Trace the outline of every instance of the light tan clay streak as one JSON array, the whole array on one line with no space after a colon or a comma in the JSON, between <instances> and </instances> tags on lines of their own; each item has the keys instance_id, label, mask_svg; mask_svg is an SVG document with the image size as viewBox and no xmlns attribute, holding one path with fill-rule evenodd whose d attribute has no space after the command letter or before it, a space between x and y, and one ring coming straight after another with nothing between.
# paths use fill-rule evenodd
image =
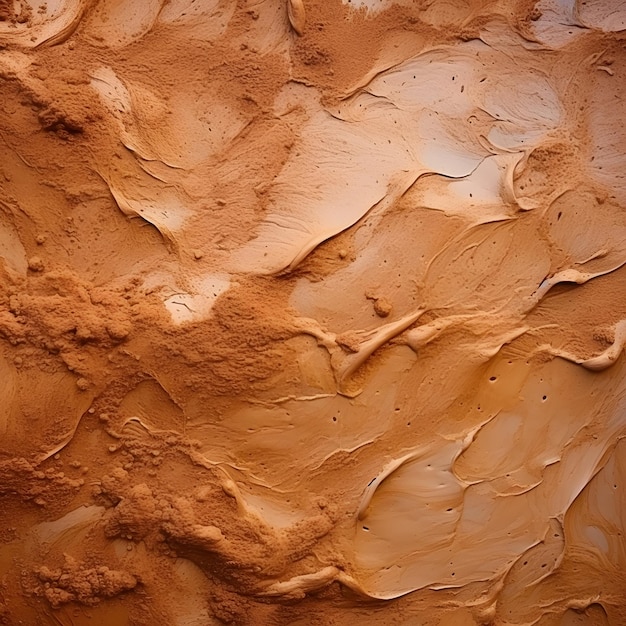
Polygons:
<instances>
[{"instance_id":1,"label":"light tan clay streak","mask_svg":"<svg viewBox=\"0 0 626 626\"><path fill-rule=\"evenodd\" d=\"M613 344L600 354L594 357L586 359L582 359L565 351L549 347L548 350L553 355L580 365L586 369L594 371L601 371L613 366L621 354L626 344L626 320L622 320L616 324L614 331L614 340Z\"/></svg>"},{"instance_id":2,"label":"light tan clay streak","mask_svg":"<svg viewBox=\"0 0 626 626\"><path fill-rule=\"evenodd\" d=\"M375 492L382 482L408 461L418 458L424 452L420 450L412 452L400 458L393 460L386 464L378 475L369 482L363 493L356 515L356 520L362 520Z\"/></svg>"},{"instance_id":3,"label":"light tan clay streak","mask_svg":"<svg viewBox=\"0 0 626 626\"><path fill-rule=\"evenodd\" d=\"M398 335L411 326L425 311L425 309L421 309L411 314L406 316L395 322L383 326L373 331L374 335L372 338L360 344L358 352L347 356L337 369L337 377L340 384L352 375L375 351L394 337Z\"/></svg>"},{"instance_id":4,"label":"light tan clay streak","mask_svg":"<svg viewBox=\"0 0 626 626\"><path fill-rule=\"evenodd\" d=\"M625 260L614 267L604 271L594 273L584 272L574 269L568 269L560 271L543 281L539 287L530 297L533 302L533 306L539 302L548 292L551 288L560 283L564 282L575 283L581 285L595 278L609 274L622 267L626 262Z\"/></svg>"}]
</instances>

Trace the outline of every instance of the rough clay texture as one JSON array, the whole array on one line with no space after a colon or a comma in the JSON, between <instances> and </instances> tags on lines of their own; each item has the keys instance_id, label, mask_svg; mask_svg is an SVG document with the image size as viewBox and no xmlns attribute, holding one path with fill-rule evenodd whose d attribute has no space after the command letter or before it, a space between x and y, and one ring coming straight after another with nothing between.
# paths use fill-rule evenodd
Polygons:
<instances>
[{"instance_id":1,"label":"rough clay texture","mask_svg":"<svg viewBox=\"0 0 626 626\"><path fill-rule=\"evenodd\" d=\"M419 624L424 625L626 625L626 360L626 10L621 0L346 0L0 0L0 624L138 626Z\"/></svg>"}]
</instances>

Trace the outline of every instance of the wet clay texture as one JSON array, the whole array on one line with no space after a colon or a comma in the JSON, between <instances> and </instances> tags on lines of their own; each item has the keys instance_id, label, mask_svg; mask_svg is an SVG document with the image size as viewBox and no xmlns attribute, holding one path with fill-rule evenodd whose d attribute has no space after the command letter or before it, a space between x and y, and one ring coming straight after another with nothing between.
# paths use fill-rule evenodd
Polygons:
<instances>
[{"instance_id":1,"label":"wet clay texture","mask_svg":"<svg viewBox=\"0 0 626 626\"><path fill-rule=\"evenodd\" d=\"M626 192L626 3L618 0L0 0L0 624L31 626L388 626L623 626L626 622Z\"/></svg>"}]
</instances>

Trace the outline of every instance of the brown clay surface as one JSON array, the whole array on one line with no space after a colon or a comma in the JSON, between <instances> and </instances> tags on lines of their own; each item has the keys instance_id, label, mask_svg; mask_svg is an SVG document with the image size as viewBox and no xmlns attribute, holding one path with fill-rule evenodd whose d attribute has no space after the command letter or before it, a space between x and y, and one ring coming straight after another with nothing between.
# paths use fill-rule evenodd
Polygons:
<instances>
[{"instance_id":1,"label":"brown clay surface","mask_svg":"<svg viewBox=\"0 0 626 626\"><path fill-rule=\"evenodd\" d=\"M0 0L0 624L33 626L369 625L625 625L626 621L626 360L626 11L621 1L447 0Z\"/></svg>"}]
</instances>

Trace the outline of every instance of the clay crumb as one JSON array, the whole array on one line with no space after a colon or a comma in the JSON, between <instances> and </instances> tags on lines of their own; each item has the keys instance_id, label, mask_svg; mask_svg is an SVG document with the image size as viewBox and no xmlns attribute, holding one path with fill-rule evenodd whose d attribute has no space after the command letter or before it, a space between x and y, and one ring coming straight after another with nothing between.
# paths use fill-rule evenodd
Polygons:
<instances>
[{"instance_id":1,"label":"clay crumb","mask_svg":"<svg viewBox=\"0 0 626 626\"><path fill-rule=\"evenodd\" d=\"M41 258L37 256L33 256L28 261L28 267L31 271L36 272L42 272L44 269L44 264Z\"/></svg>"},{"instance_id":2,"label":"clay crumb","mask_svg":"<svg viewBox=\"0 0 626 626\"><path fill-rule=\"evenodd\" d=\"M374 291L370 289L365 292L366 298L373 301L373 307L376 314L380 317L384 318L388 317L391 313L393 309L392 304L384 297L378 296Z\"/></svg>"},{"instance_id":3,"label":"clay crumb","mask_svg":"<svg viewBox=\"0 0 626 626\"><path fill-rule=\"evenodd\" d=\"M361 342L357 333L353 331L348 331L336 336L336 343L350 352L355 353L359 351Z\"/></svg>"},{"instance_id":4,"label":"clay crumb","mask_svg":"<svg viewBox=\"0 0 626 626\"><path fill-rule=\"evenodd\" d=\"M378 316L383 318L387 317L391 314L392 310L392 305L387 299L383 298L378 298L374 303L374 308L375 312Z\"/></svg>"},{"instance_id":5,"label":"clay crumb","mask_svg":"<svg viewBox=\"0 0 626 626\"><path fill-rule=\"evenodd\" d=\"M89 568L83 566L69 555L65 555L65 563L61 568L53 569L43 565L34 572L42 584L37 591L45 597L53 608L57 608L66 603L75 601L85 605L92 606L98 604L102 599L110 598L135 588L139 582L137 578L124 570L114 570L104 566Z\"/></svg>"}]
</instances>

